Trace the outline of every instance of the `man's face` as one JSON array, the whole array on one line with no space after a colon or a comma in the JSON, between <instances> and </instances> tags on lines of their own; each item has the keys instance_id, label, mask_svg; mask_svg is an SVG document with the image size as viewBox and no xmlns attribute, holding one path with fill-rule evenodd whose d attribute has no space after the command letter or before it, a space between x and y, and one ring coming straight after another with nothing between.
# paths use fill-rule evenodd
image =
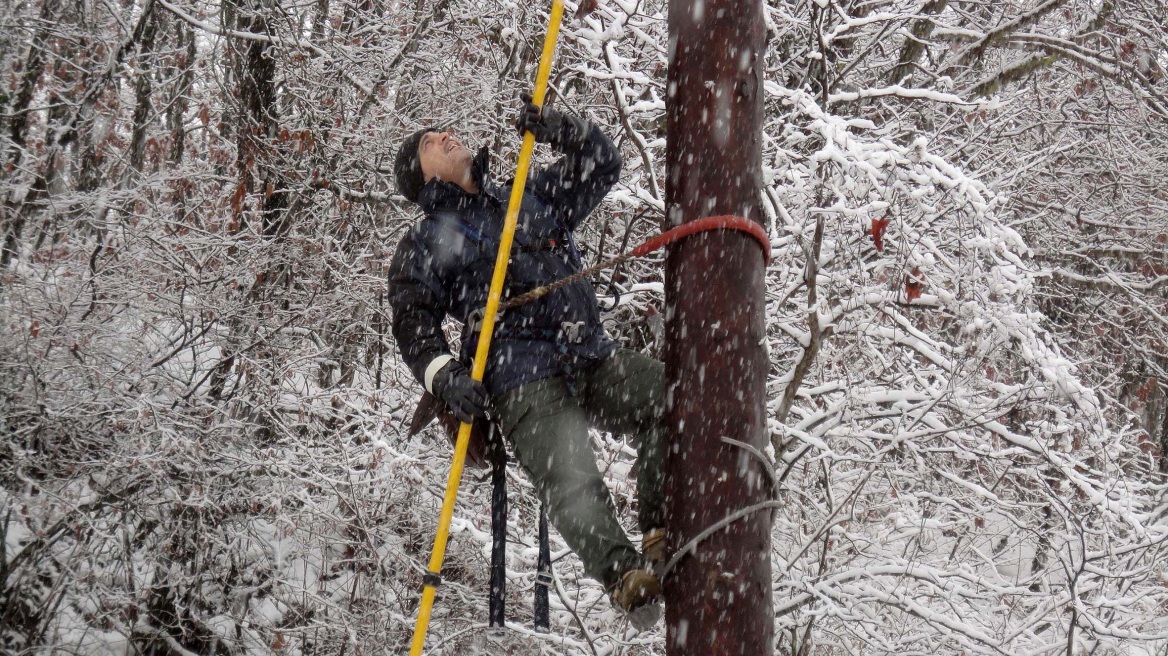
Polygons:
<instances>
[{"instance_id":1,"label":"man's face","mask_svg":"<svg viewBox=\"0 0 1168 656\"><path fill-rule=\"evenodd\" d=\"M456 184L462 184L471 181L471 167L474 155L449 131L446 132L426 132L419 143L419 158L424 179L428 182L434 177Z\"/></svg>"}]
</instances>

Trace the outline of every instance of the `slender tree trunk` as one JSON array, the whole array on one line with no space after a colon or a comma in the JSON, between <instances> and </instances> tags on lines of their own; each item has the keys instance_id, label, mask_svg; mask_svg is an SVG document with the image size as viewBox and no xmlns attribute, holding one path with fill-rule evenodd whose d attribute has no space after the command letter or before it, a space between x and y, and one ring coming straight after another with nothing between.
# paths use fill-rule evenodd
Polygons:
<instances>
[{"instance_id":1,"label":"slender tree trunk","mask_svg":"<svg viewBox=\"0 0 1168 656\"><path fill-rule=\"evenodd\" d=\"M132 119L132 133L130 151L130 168L136 174L140 174L144 160L147 131L153 108L151 103L152 89L151 77L154 73L150 66L139 66L140 73L135 85L135 107ZM142 36L141 51L143 60L153 54L155 36L157 24L157 17L153 17L146 25Z\"/></svg>"},{"instance_id":2,"label":"slender tree trunk","mask_svg":"<svg viewBox=\"0 0 1168 656\"><path fill-rule=\"evenodd\" d=\"M890 72L887 77L887 81L891 84L897 84L909 78L914 71L914 65L925 51L926 44L932 33L935 23L929 18L920 18L914 22L911 31L913 38L905 41L898 59L898 63ZM948 4L948 0L929 0L921 8L919 13L924 16L932 16L938 14L944 10Z\"/></svg>"},{"instance_id":3,"label":"slender tree trunk","mask_svg":"<svg viewBox=\"0 0 1168 656\"><path fill-rule=\"evenodd\" d=\"M29 106L41 76L50 28L53 23L56 3L51 0L45 0L42 5L39 20L41 27L32 40L24 66L24 71L18 91L9 110L8 128L11 152L5 154L4 160L13 167L19 165L23 157L29 114Z\"/></svg>"},{"instance_id":4,"label":"slender tree trunk","mask_svg":"<svg viewBox=\"0 0 1168 656\"><path fill-rule=\"evenodd\" d=\"M181 165L185 154L185 114L189 106L189 93L193 84L195 60L197 56L197 49L195 36L191 28L178 20L176 24L179 44L185 43L185 53L178 57L178 69L182 72L178 77L179 81L172 104L170 102L167 124L171 134L170 153L169 157L170 165L175 168Z\"/></svg>"},{"instance_id":5,"label":"slender tree trunk","mask_svg":"<svg viewBox=\"0 0 1168 656\"><path fill-rule=\"evenodd\" d=\"M30 105L41 77L48 45L49 29L53 22L56 3L51 0L45 0L41 8L39 21L41 25L31 43L18 90L8 111L7 129L9 144L3 157L5 170L4 175L12 176L19 175L17 170L24 158ZM0 270L6 269L16 254L27 219L22 200L10 196L4 200L3 215L0 219L0 228L3 236L0 242ZM25 195L33 194L40 177Z\"/></svg>"},{"instance_id":6,"label":"slender tree trunk","mask_svg":"<svg viewBox=\"0 0 1168 656\"><path fill-rule=\"evenodd\" d=\"M274 170L274 148L279 128L276 101L276 69L269 42L237 39L231 43L231 59L238 101L236 170L238 174L237 190L232 203L236 219L235 230L241 230L248 215L249 198L259 197L260 231L268 241L279 241L287 228L287 194ZM261 322L272 309L269 293L278 286L273 284L290 268L284 262L271 262L271 250L265 245L254 255L266 260L258 265L261 269L249 292L261 315L256 319ZM246 0L242 3L230 2L224 4L224 22L238 30L265 35L270 33L266 16L268 11L262 0ZM209 382L211 398L222 398L236 361L235 355L228 355L219 362ZM231 325L232 341L237 342L250 329L237 320ZM267 349L260 348L256 357L263 357ZM230 353L232 346L224 350Z\"/></svg>"},{"instance_id":7,"label":"slender tree trunk","mask_svg":"<svg viewBox=\"0 0 1168 656\"><path fill-rule=\"evenodd\" d=\"M170 77L178 80L166 112L166 127L170 134L168 160L169 169L174 172L181 168L185 157L186 135L185 116L190 104L189 95L193 85L195 60L197 55L196 39L191 28L181 21L174 21L176 49L184 50L176 55L176 65L172 68ZM173 182L172 203L175 223L181 225L187 221L187 198L190 188L189 180L178 174Z\"/></svg>"},{"instance_id":8,"label":"slender tree trunk","mask_svg":"<svg viewBox=\"0 0 1168 656\"><path fill-rule=\"evenodd\" d=\"M241 110L241 123L237 136L237 167L240 177L240 184L245 193L263 193L263 199L260 204L261 230L265 236L276 236L281 230L284 210L287 205L287 194L281 189L272 169L272 151L279 129L276 101L276 71L270 43L248 40L236 42L236 67L237 87ZM270 33L263 2L253 1L236 8L240 30L265 35Z\"/></svg>"},{"instance_id":9,"label":"slender tree trunk","mask_svg":"<svg viewBox=\"0 0 1168 656\"><path fill-rule=\"evenodd\" d=\"M10 196L4 206L6 232L3 251L0 255L0 269L6 268L15 256L26 225L33 218L42 201L46 199L56 180L61 163L59 158L64 157L63 147L46 138L46 152L39 164L34 180L22 198ZM58 105L49 111L48 127L45 133L50 137L56 135L61 127L66 114L63 106ZM46 225L40 232L33 248L39 248L49 229ZM54 94L51 98L54 104L60 103L60 98Z\"/></svg>"},{"instance_id":10,"label":"slender tree trunk","mask_svg":"<svg viewBox=\"0 0 1168 656\"><path fill-rule=\"evenodd\" d=\"M709 527L724 521L726 526L701 540L665 580L668 655L759 655L773 652L770 551L771 508L763 504L771 495L771 485L761 454L766 445L765 379L764 264L760 246L747 234L726 231L703 233L671 248L666 265L667 310L665 324L667 471L666 480L669 544L675 553ZM666 204L670 226L714 215L738 215L761 223L762 66L765 44L763 8L759 0L679 0L670 4L669 22L671 50L667 102L668 126ZM726 442L724 437L750 445L754 450ZM728 521L735 512L745 513L739 519Z\"/></svg>"}]
</instances>

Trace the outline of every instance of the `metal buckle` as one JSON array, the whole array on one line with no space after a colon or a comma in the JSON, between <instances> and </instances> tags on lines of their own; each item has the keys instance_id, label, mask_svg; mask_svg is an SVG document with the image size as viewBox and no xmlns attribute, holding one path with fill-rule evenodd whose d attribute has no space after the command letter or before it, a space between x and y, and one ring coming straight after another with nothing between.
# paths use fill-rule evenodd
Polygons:
<instances>
[{"instance_id":1,"label":"metal buckle","mask_svg":"<svg viewBox=\"0 0 1168 656\"><path fill-rule=\"evenodd\" d=\"M535 583L536 585L543 586L550 588L554 586L554 579L551 571L540 571L536 573Z\"/></svg>"},{"instance_id":2,"label":"metal buckle","mask_svg":"<svg viewBox=\"0 0 1168 656\"><path fill-rule=\"evenodd\" d=\"M561 323L561 333L564 337L566 342L571 343L576 343L581 340L585 326L585 321L569 322L566 321Z\"/></svg>"},{"instance_id":3,"label":"metal buckle","mask_svg":"<svg viewBox=\"0 0 1168 656\"><path fill-rule=\"evenodd\" d=\"M469 334L473 335L481 333L485 318L485 308L479 308L468 315L464 330L464 334ZM503 319L507 313L502 310L496 312L495 325L493 335L497 337L503 336L509 333L508 329L503 324Z\"/></svg>"}]
</instances>

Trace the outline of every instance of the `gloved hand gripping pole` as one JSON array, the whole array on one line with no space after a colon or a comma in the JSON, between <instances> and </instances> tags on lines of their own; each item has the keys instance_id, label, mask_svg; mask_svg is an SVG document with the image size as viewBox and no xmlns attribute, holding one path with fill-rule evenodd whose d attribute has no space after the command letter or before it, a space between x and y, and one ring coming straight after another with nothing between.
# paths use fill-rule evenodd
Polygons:
<instances>
[{"instance_id":1,"label":"gloved hand gripping pole","mask_svg":"<svg viewBox=\"0 0 1168 656\"><path fill-rule=\"evenodd\" d=\"M536 138L531 132L525 132L509 203L471 374L475 381L483 381L488 353L503 289L507 266ZM471 424L461 423L440 516L438 529L424 582L424 589L411 645L410 656L421 656L449 535L449 530L471 432ZM559 28L563 13L563 0L553 0L548 29L535 84L532 103L543 107Z\"/></svg>"}]
</instances>

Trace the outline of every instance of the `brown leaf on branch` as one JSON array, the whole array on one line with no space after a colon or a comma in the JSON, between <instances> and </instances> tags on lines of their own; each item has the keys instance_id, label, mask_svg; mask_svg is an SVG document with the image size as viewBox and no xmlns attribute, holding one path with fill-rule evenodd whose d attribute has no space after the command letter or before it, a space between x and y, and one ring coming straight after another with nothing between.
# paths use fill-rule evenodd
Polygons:
<instances>
[{"instance_id":1,"label":"brown leaf on branch","mask_svg":"<svg viewBox=\"0 0 1168 656\"><path fill-rule=\"evenodd\" d=\"M1141 403L1146 403L1151 392L1155 390L1158 382L1155 377L1151 377L1137 390L1137 397Z\"/></svg>"},{"instance_id":2,"label":"brown leaf on branch","mask_svg":"<svg viewBox=\"0 0 1168 656\"><path fill-rule=\"evenodd\" d=\"M872 237L877 252L883 252L884 246L883 237L889 223L889 218L873 218L871 221L871 227L869 233Z\"/></svg>"},{"instance_id":3,"label":"brown leaf on branch","mask_svg":"<svg viewBox=\"0 0 1168 656\"><path fill-rule=\"evenodd\" d=\"M238 184L234 194L231 196L230 205L233 214L237 219L242 210L243 203L246 195L246 188L244 183Z\"/></svg>"},{"instance_id":4,"label":"brown leaf on branch","mask_svg":"<svg viewBox=\"0 0 1168 656\"><path fill-rule=\"evenodd\" d=\"M905 290L907 302L911 303L922 295L924 284L924 277L918 268L914 267L911 273L905 276Z\"/></svg>"}]
</instances>

